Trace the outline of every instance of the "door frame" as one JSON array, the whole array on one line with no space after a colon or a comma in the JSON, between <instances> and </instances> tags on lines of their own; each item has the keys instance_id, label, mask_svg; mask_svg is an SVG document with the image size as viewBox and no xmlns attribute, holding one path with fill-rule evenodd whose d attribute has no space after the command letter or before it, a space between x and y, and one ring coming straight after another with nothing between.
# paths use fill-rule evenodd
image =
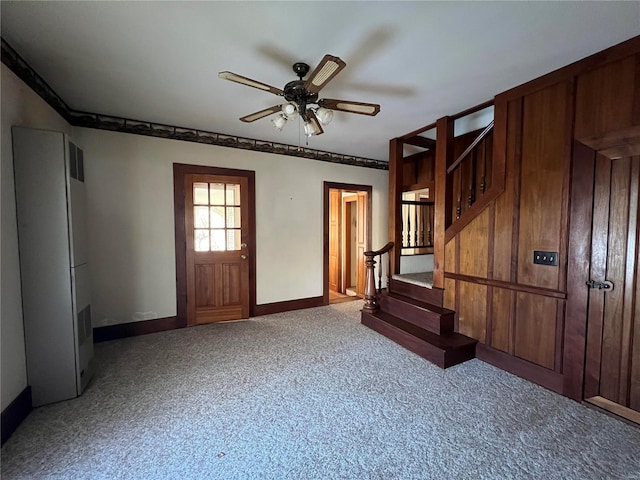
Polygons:
<instances>
[{"instance_id":1,"label":"door frame","mask_svg":"<svg viewBox=\"0 0 640 480\"><path fill-rule=\"evenodd\" d=\"M176 315L178 327L187 327L187 272L186 249L185 212L185 176L189 174L197 174L227 176L238 176L247 177L249 201L248 207L249 213L248 241L249 283L249 317L255 316L256 298L256 224L255 201L255 171L244 170L216 167L173 163L174 196L174 225L175 243L177 311Z\"/></svg>"},{"instance_id":2,"label":"door frame","mask_svg":"<svg viewBox=\"0 0 640 480\"><path fill-rule=\"evenodd\" d=\"M596 153L607 150L608 156L614 156L616 151L622 156L640 155L640 125L617 132L610 132L598 138L582 139L574 139L571 172L571 184L568 245L567 254L567 294L563 352L563 394L579 402L584 399L586 364L587 327L589 290L584 283L589 279L591 267L591 238L593 209Z\"/></svg>"},{"instance_id":3,"label":"door frame","mask_svg":"<svg viewBox=\"0 0 640 480\"><path fill-rule=\"evenodd\" d=\"M331 182L325 181L323 185L323 259L323 305L329 305L329 204L329 192L331 189L344 190L352 192L367 192L367 216L366 249L371 251L372 241L372 185L367 185Z\"/></svg>"}]
</instances>

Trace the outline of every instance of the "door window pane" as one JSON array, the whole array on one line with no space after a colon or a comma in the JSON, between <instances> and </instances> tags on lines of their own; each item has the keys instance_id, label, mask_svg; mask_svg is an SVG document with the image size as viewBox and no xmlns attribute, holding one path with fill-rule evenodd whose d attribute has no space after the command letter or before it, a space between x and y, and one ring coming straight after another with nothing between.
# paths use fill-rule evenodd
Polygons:
<instances>
[{"instance_id":1,"label":"door window pane","mask_svg":"<svg viewBox=\"0 0 640 480\"><path fill-rule=\"evenodd\" d=\"M240 185L236 184L226 184L226 205L240 205Z\"/></svg>"},{"instance_id":2,"label":"door window pane","mask_svg":"<svg viewBox=\"0 0 640 480\"><path fill-rule=\"evenodd\" d=\"M208 183L193 183L193 198L194 204L199 205L209 205L208 192Z\"/></svg>"},{"instance_id":3,"label":"door window pane","mask_svg":"<svg viewBox=\"0 0 640 480\"><path fill-rule=\"evenodd\" d=\"M201 206L194 206L194 226L196 229L203 228L209 228L209 207Z\"/></svg>"},{"instance_id":4,"label":"door window pane","mask_svg":"<svg viewBox=\"0 0 640 480\"><path fill-rule=\"evenodd\" d=\"M199 229L194 230L194 250L197 252L205 252L210 250L209 230Z\"/></svg>"},{"instance_id":5,"label":"door window pane","mask_svg":"<svg viewBox=\"0 0 640 480\"><path fill-rule=\"evenodd\" d=\"M226 250L225 241L225 229L217 229L215 230L211 230L211 251L222 251Z\"/></svg>"},{"instance_id":6,"label":"door window pane","mask_svg":"<svg viewBox=\"0 0 640 480\"><path fill-rule=\"evenodd\" d=\"M224 205L225 201L225 184L219 183L211 183L210 186L210 205Z\"/></svg>"},{"instance_id":7,"label":"door window pane","mask_svg":"<svg viewBox=\"0 0 640 480\"><path fill-rule=\"evenodd\" d=\"M227 230L227 250L240 250L241 238L241 230Z\"/></svg>"},{"instance_id":8,"label":"door window pane","mask_svg":"<svg viewBox=\"0 0 640 480\"><path fill-rule=\"evenodd\" d=\"M226 228L238 228L241 226L240 217L240 207L226 207Z\"/></svg>"},{"instance_id":9,"label":"door window pane","mask_svg":"<svg viewBox=\"0 0 640 480\"><path fill-rule=\"evenodd\" d=\"M225 218L224 207L219 207L210 207L211 217L211 228L225 228Z\"/></svg>"}]
</instances>

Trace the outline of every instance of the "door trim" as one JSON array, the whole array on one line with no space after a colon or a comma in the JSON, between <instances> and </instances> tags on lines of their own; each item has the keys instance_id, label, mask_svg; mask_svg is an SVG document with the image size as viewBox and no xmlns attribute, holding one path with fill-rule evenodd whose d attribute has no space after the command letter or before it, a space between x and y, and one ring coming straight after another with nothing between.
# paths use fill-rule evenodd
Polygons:
<instances>
[{"instance_id":1,"label":"door trim","mask_svg":"<svg viewBox=\"0 0 640 480\"><path fill-rule=\"evenodd\" d=\"M186 252L185 209L185 176L189 174L197 174L246 177L248 181L249 207L248 251L249 257L249 317L255 316L256 300L256 225L255 202L255 171L173 163L174 196L174 224L176 269L177 323L179 327L187 327L187 275Z\"/></svg>"},{"instance_id":2,"label":"door trim","mask_svg":"<svg viewBox=\"0 0 640 480\"><path fill-rule=\"evenodd\" d=\"M323 305L329 305L329 228L329 190L334 189L352 191L362 191L367 193L367 250L371 250L372 246L372 185L350 184L325 181L323 185L323 237L324 241L323 262Z\"/></svg>"},{"instance_id":3,"label":"door trim","mask_svg":"<svg viewBox=\"0 0 640 480\"><path fill-rule=\"evenodd\" d=\"M583 400L583 394L585 370L586 340L588 300L588 290L585 283L589 276L591 260L591 231L592 227L595 159L596 151L576 140L573 145L571 176L569 243L568 247L567 272L572 272L567 277L567 293L563 357L563 394L577 401Z\"/></svg>"}]
</instances>

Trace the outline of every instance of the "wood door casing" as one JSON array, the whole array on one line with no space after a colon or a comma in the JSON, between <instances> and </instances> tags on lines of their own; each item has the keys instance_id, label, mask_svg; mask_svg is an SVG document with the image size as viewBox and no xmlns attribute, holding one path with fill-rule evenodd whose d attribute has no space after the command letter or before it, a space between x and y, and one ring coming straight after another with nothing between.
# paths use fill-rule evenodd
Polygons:
<instances>
[{"instance_id":1,"label":"wood door casing","mask_svg":"<svg viewBox=\"0 0 640 480\"><path fill-rule=\"evenodd\" d=\"M341 255L342 251L341 244L342 216L342 212L341 191L331 189L329 195L329 290L336 292L342 292L343 288L341 280Z\"/></svg>"},{"instance_id":2,"label":"wood door casing","mask_svg":"<svg viewBox=\"0 0 640 480\"><path fill-rule=\"evenodd\" d=\"M366 228L363 234L365 241L365 250L371 250L372 234L371 224L372 218L372 187L367 185L350 184L330 182L324 182L323 203L324 203L323 226L324 249L323 290L323 305L329 305L330 275L330 253L331 249L330 242L331 193L333 190L351 192L366 192L364 208L362 214L366 220Z\"/></svg>"},{"instance_id":3,"label":"wood door casing","mask_svg":"<svg viewBox=\"0 0 640 480\"><path fill-rule=\"evenodd\" d=\"M367 224L367 192L361 191L357 191L357 239L356 266L357 270L356 293L360 296L364 297L366 278L366 270L364 252L367 251L367 232L369 228Z\"/></svg>"},{"instance_id":4,"label":"wood door casing","mask_svg":"<svg viewBox=\"0 0 640 480\"><path fill-rule=\"evenodd\" d=\"M218 321L249 318L249 269L247 248L249 224L248 217L248 182L247 177L193 174L187 174L185 178L185 225L187 253L187 316L189 325L208 323ZM197 191L204 195L204 199L197 199ZM198 233L204 235L200 239Z\"/></svg>"},{"instance_id":5,"label":"wood door casing","mask_svg":"<svg viewBox=\"0 0 640 480\"><path fill-rule=\"evenodd\" d=\"M344 267L342 276L343 280L344 289L341 293L346 293L346 288L356 286L357 282L352 281L354 274L357 280L357 268L354 264L353 259L357 257L356 239L357 231L357 218L355 224L353 221L354 216L353 212L357 207L357 195L349 195L342 198L343 226L343 249Z\"/></svg>"},{"instance_id":6,"label":"wood door casing","mask_svg":"<svg viewBox=\"0 0 640 480\"><path fill-rule=\"evenodd\" d=\"M638 294L640 288L639 247L638 225L639 221L640 156L611 159L598 153L595 164L595 172L590 279L601 282L606 280L613 283L613 289L589 289L584 395L585 399L599 398L640 413L640 306Z\"/></svg>"}]
</instances>

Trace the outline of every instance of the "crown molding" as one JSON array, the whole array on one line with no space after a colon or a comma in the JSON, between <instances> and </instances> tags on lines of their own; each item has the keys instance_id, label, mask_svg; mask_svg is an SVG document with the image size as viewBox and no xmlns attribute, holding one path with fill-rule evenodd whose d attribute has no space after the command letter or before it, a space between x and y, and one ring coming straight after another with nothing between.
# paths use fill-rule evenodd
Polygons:
<instances>
[{"instance_id":1,"label":"crown molding","mask_svg":"<svg viewBox=\"0 0 640 480\"><path fill-rule=\"evenodd\" d=\"M4 38L0 37L1 43L1 61L68 122L73 126L90 128L199 143L305 158L321 161L384 170L388 170L388 162L384 161L330 152L291 145L189 128L182 127L95 113L73 110L18 53Z\"/></svg>"}]
</instances>

